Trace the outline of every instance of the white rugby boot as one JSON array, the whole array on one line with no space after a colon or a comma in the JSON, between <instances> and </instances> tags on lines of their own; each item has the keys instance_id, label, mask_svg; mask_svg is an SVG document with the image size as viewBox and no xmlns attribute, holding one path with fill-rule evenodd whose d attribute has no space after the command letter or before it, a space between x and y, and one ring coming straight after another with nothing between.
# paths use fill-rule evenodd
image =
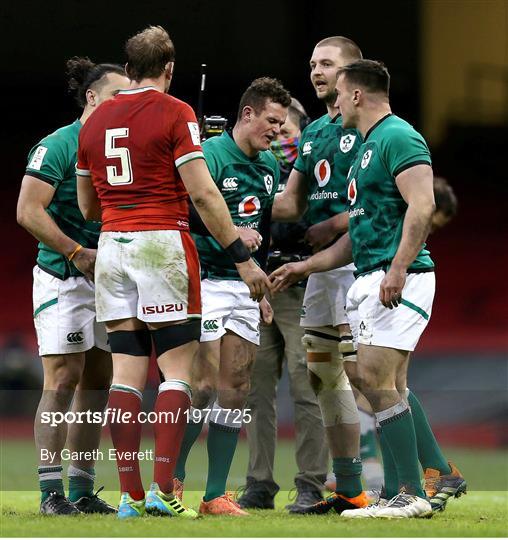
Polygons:
<instances>
[{"instance_id":1,"label":"white rugby boot","mask_svg":"<svg viewBox=\"0 0 508 540\"><path fill-rule=\"evenodd\" d=\"M426 499L414 495L408 494L402 491L394 497L383 507L378 510L375 515L376 518L398 519L407 518L415 518L432 517L433 513L430 502Z\"/></svg>"},{"instance_id":2,"label":"white rugby boot","mask_svg":"<svg viewBox=\"0 0 508 540\"><path fill-rule=\"evenodd\" d=\"M353 519L360 518L377 518L377 512L388 504L389 500L384 497L384 490L378 496L376 500L367 506L362 508L348 510L342 511L341 517Z\"/></svg>"}]
</instances>

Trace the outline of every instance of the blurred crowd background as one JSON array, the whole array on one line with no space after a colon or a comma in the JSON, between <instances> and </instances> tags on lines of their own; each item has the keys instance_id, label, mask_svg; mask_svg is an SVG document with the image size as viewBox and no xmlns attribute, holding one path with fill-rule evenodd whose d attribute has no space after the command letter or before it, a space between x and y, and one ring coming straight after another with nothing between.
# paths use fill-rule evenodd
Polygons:
<instances>
[{"instance_id":1,"label":"blurred crowd background","mask_svg":"<svg viewBox=\"0 0 508 540\"><path fill-rule=\"evenodd\" d=\"M24 0L3 2L0 8L2 52L0 56L2 79L1 165L2 189L0 221L2 234L1 260L2 306L0 313L0 419L4 436L28 433L43 379L32 322L31 282L37 242L16 224L16 201L29 149L45 135L77 118L78 111L67 91L64 70L67 57L87 55L95 62L124 63L123 44L130 35L150 24L160 24L168 30L176 46L176 68L171 93L197 107L200 63L209 65L204 113L224 115L233 124L240 95L254 78L265 75L279 78L315 119L325 113L323 104L317 102L309 80L309 60L315 43L326 36L345 35L359 44L365 57L384 61L392 75L391 100L393 110L423 133L432 149L435 174L448 178L459 200L459 214L447 227L430 238L429 245L436 264L437 294L431 322L413 359L409 381L426 406L439 439L446 444L489 447L508 446L508 181L506 144L508 140L508 3L504 0L394 0L361 2L265 0L255 2L188 0L184 2L90 3ZM292 435L292 411L284 379L279 390L279 434Z\"/></svg>"}]
</instances>

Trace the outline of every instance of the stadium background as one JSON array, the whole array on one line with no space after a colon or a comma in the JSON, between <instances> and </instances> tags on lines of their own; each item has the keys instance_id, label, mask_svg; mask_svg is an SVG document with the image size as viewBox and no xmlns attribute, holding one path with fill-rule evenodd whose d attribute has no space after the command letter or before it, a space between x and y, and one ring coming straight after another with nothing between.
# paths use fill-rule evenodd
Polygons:
<instances>
[{"instance_id":1,"label":"stadium background","mask_svg":"<svg viewBox=\"0 0 508 540\"><path fill-rule=\"evenodd\" d=\"M457 193L460 205L457 219L428 241L437 266L438 291L432 319L412 363L410 378L412 388L421 396L440 440L448 445L470 447L507 447L508 324L507 245L508 182L504 146L508 133L508 6L504 0L392 0L384 2L305 1L211 2L200 1L123 3L35 2L3 2L0 11L2 34L1 74L2 80L1 156L3 183L0 222L2 229L2 308L0 312L0 413L2 439L31 436L31 422L40 391L41 375L32 323L31 272L36 253L36 243L15 221L16 200L29 149L45 134L73 121L79 112L66 90L64 63L72 55L87 55L97 62L124 62L123 45L126 38L151 23L166 26L176 44L177 62L171 93L196 107L201 62L208 64L208 83L204 112L224 115L233 123L240 95L253 78L265 75L279 77L314 119L323 114L323 107L316 100L310 84L308 62L314 43L328 35L346 35L359 43L366 57L384 61L392 74L391 108L423 132L433 151L435 173L447 177ZM282 381L279 394L280 435L292 437L292 414L286 383Z\"/></svg>"}]
</instances>

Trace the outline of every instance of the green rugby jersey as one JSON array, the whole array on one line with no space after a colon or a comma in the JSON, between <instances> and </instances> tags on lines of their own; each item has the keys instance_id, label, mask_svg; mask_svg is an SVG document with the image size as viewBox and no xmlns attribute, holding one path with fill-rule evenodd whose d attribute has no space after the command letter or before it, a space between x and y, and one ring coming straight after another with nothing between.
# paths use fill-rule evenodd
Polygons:
<instances>
[{"instance_id":1,"label":"green rugby jersey","mask_svg":"<svg viewBox=\"0 0 508 540\"><path fill-rule=\"evenodd\" d=\"M252 159L244 154L228 133L224 132L221 136L212 137L203 143L203 150L210 173L226 202L234 224L238 227L247 227L259 230L263 214L270 211L278 187L280 174L276 159L270 150L262 152ZM199 254L202 272L202 278L239 280L240 277L230 257L213 237L193 234ZM252 256L256 261L257 252Z\"/></svg>"},{"instance_id":2,"label":"green rugby jersey","mask_svg":"<svg viewBox=\"0 0 508 540\"><path fill-rule=\"evenodd\" d=\"M406 169L419 164L431 164L430 153L424 138L408 123L395 115L391 114L384 117L370 129L359 151L348 176L349 222L349 229L352 242L353 259L357 269L357 275L389 266L397 251L401 239L403 223L407 206L396 185L395 177ZM409 269L415 271L434 268L434 264L424 244Z\"/></svg>"},{"instance_id":3,"label":"green rugby jersey","mask_svg":"<svg viewBox=\"0 0 508 540\"><path fill-rule=\"evenodd\" d=\"M78 135L82 126L81 121L77 120L70 125L61 128L41 140L29 153L26 174L42 180L51 185L56 190L46 211L62 231L62 232L86 248L96 248L100 231L100 223L85 221L78 206L77 199L75 166L78 143ZM81 272L64 256L55 251L43 243L39 241L37 263L42 268L64 280L70 276L82 276Z\"/></svg>"},{"instance_id":4,"label":"green rugby jersey","mask_svg":"<svg viewBox=\"0 0 508 540\"><path fill-rule=\"evenodd\" d=\"M347 191L347 173L361 143L361 135L355 130L342 128L342 118L339 114L333 119L326 113L324 116L311 123L303 132L294 168L306 177L308 184L308 208L304 219L311 225L321 222L337 214L348 210Z\"/></svg>"}]
</instances>

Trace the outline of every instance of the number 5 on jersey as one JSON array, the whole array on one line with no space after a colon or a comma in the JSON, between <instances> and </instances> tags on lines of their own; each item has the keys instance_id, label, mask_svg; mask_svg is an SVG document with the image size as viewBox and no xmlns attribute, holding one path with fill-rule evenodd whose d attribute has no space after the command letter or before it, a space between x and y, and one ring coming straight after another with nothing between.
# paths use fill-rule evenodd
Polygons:
<instances>
[{"instance_id":1,"label":"number 5 on jersey","mask_svg":"<svg viewBox=\"0 0 508 540\"><path fill-rule=\"evenodd\" d=\"M129 149L125 147L116 148L115 145L116 139L125 138L129 137L129 128L117 128L113 129L107 129L105 137L105 154L107 158L120 158L121 166L121 171L119 174L116 165L110 165L106 166L107 176L108 183L113 186L131 184L133 181L133 176Z\"/></svg>"}]
</instances>

